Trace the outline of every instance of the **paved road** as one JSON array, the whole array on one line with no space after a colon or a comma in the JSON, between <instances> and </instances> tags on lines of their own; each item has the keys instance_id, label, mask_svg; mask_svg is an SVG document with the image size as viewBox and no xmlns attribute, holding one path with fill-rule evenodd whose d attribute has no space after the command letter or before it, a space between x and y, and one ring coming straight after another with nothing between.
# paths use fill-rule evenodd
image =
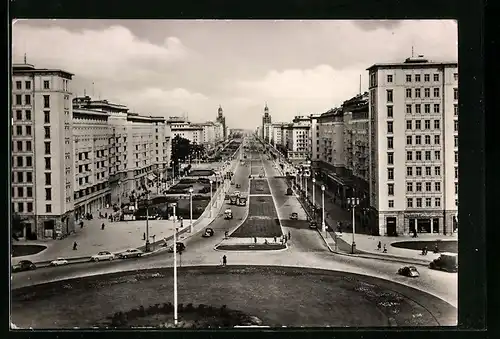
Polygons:
<instances>
[{"instance_id":1,"label":"paved road","mask_svg":"<svg viewBox=\"0 0 500 339\"><path fill-rule=\"evenodd\" d=\"M327 250L318 234L311 230L307 229L301 224L289 224L284 228L291 233L291 240L289 249L284 251L260 252L246 252L242 253L215 251L214 246L221 242L225 230L232 231L241 223L247 212L248 207L232 207L234 219L230 220L224 220L221 215L209 226L215 229L215 235L210 238L201 238L203 230L199 233L184 241L187 247L182 256L182 265L218 265L223 254L227 255L229 265L274 265L319 268L342 271L366 275L371 275L390 280L428 292L441 298L457 307L457 275L424 268L420 269L421 276L417 279L411 279L396 275L397 270L403 265L397 263L378 260L338 255L334 255ZM94 275L149 268L156 268L173 266L173 255L164 252L145 258L121 261L77 264L64 267L39 269L35 271L13 274L11 284L12 288L17 288L52 281L89 275ZM277 203L279 215L284 219L294 199L285 196L284 191L285 187L279 180L271 179L271 190ZM235 172L235 182L242 186L239 190L243 192L248 191L248 175L251 167L240 166ZM272 162L265 160L264 165L268 178L276 175Z\"/></svg>"}]
</instances>

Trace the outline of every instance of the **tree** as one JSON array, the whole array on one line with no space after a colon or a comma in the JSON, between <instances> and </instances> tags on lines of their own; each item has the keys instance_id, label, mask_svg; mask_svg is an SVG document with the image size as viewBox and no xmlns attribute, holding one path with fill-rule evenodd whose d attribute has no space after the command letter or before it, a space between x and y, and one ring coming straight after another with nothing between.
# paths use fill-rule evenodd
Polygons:
<instances>
[{"instance_id":1,"label":"tree","mask_svg":"<svg viewBox=\"0 0 500 339\"><path fill-rule=\"evenodd\" d=\"M172 140L172 147L171 160L174 168L176 168L181 161L185 161L188 157L190 153L191 144L190 140L183 138L178 135Z\"/></svg>"},{"instance_id":2,"label":"tree","mask_svg":"<svg viewBox=\"0 0 500 339\"><path fill-rule=\"evenodd\" d=\"M13 213L11 217L11 233L12 237L16 240L20 240L18 238L18 234L22 234L24 229L23 220L24 220L19 214L15 213Z\"/></svg>"}]
</instances>

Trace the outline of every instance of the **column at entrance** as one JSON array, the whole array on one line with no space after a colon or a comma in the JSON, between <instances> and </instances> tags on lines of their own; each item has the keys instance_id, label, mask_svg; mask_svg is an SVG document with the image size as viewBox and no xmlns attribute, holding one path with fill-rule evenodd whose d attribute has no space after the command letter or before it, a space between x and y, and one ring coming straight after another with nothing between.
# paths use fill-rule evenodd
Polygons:
<instances>
[{"instance_id":1,"label":"column at entrance","mask_svg":"<svg viewBox=\"0 0 500 339\"><path fill-rule=\"evenodd\" d=\"M430 221L430 233L433 234L434 232L434 219L431 218Z\"/></svg>"}]
</instances>

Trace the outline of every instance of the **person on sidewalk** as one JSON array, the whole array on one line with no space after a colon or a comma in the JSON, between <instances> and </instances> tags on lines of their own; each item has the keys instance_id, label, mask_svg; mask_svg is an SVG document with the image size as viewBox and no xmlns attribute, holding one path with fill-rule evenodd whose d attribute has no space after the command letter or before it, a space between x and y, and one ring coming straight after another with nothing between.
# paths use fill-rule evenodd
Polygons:
<instances>
[{"instance_id":1,"label":"person on sidewalk","mask_svg":"<svg viewBox=\"0 0 500 339\"><path fill-rule=\"evenodd\" d=\"M254 242L256 245L257 241L257 238L255 236L254 238Z\"/></svg>"},{"instance_id":2,"label":"person on sidewalk","mask_svg":"<svg viewBox=\"0 0 500 339\"><path fill-rule=\"evenodd\" d=\"M385 245L384 243L383 249L383 253L387 253L386 243Z\"/></svg>"},{"instance_id":3,"label":"person on sidewalk","mask_svg":"<svg viewBox=\"0 0 500 339\"><path fill-rule=\"evenodd\" d=\"M377 246L377 250L380 251L382 246L381 243L381 241L379 241Z\"/></svg>"},{"instance_id":4,"label":"person on sidewalk","mask_svg":"<svg viewBox=\"0 0 500 339\"><path fill-rule=\"evenodd\" d=\"M77 250L77 245L76 240L73 245L73 250Z\"/></svg>"},{"instance_id":5,"label":"person on sidewalk","mask_svg":"<svg viewBox=\"0 0 500 339\"><path fill-rule=\"evenodd\" d=\"M427 255L428 249L427 251L427 246L424 246L422 249L421 255L425 255L423 256Z\"/></svg>"},{"instance_id":6,"label":"person on sidewalk","mask_svg":"<svg viewBox=\"0 0 500 339\"><path fill-rule=\"evenodd\" d=\"M275 235L274 237L274 243L278 242L277 241L277 237Z\"/></svg>"},{"instance_id":7,"label":"person on sidewalk","mask_svg":"<svg viewBox=\"0 0 500 339\"><path fill-rule=\"evenodd\" d=\"M289 230L288 233L288 239L291 239L291 234Z\"/></svg>"},{"instance_id":8,"label":"person on sidewalk","mask_svg":"<svg viewBox=\"0 0 500 339\"><path fill-rule=\"evenodd\" d=\"M226 266L227 264L227 259L226 255L223 255L222 260L222 266Z\"/></svg>"},{"instance_id":9,"label":"person on sidewalk","mask_svg":"<svg viewBox=\"0 0 500 339\"><path fill-rule=\"evenodd\" d=\"M103 224L102 222L101 229L104 230L105 226L104 222Z\"/></svg>"}]
</instances>

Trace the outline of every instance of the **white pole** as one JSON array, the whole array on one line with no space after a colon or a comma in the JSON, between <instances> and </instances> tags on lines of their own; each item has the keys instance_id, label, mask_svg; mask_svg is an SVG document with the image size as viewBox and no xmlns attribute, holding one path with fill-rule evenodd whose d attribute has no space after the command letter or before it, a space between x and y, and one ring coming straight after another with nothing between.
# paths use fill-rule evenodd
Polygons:
<instances>
[{"instance_id":1,"label":"white pole","mask_svg":"<svg viewBox=\"0 0 500 339\"><path fill-rule=\"evenodd\" d=\"M177 250L176 243L176 235L177 231L175 226L176 216L176 205L173 205L173 222L174 234L173 238L174 242L173 244L174 262L174 325L177 325L178 320L177 289L177 258L176 254Z\"/></svg>"},{"instance_id":2,"label":"white pole","mask_svg":"<svg viewBox=\"0 0 500 339\"><path fill-rule=\"evenodd\" d=\"M194 232L193 231L193 213L192 196L192 192L190 189L190 233Z\"/></svg>"},{"instance_id":3,"label":"white pole","mask_svg":"<svg viewBox=\"0 0 500 339\"><path fill-rule=\"evenodd\" d=\"M313 205L314 211L316 211L315 206L315 178L313 178L312 181L312 189L313 201ZM316 214L315 212L314 214Z\"/></svg>"},{"instance_id":4,"label":"white pole","mask_svg":"<svg viewBox=\"0 0 500 339\"><path fill-rule=\"evenodd\" d=\"M352 251L350 251L354 254L355 236L355 206L353 202L352 207L352 221L353 225L352 236Z\"/></svg>"},{"instance_id":5,"label":"white pole","mask_svg":"<svg viewBox=\"0 0 500 339\"><path fill-rule=\"evenodd\" d=\"M326 228L325 221L325 211L324 194L324 186L322 186L322 232L325 232Z\"/></svg>"},{"instance_id":6,"label":"white pole","mask_svg":"<svg viewBox=\"0 0 500 339\"><path fill-rule=\"evenodd\" d=\"M305 193L306 201L307 203L308 192L307 188L308 178L309 177L305 176Z\"/></svg>"},{"instance_id":7,"label":"white pole","mask_svg":"<svg viewBox=\"0 0 500 339\"><path fill-rule=\"evenodd\" d=\"M210 181L210 212L209 217L212 218L212 210L213 206L212 197L212 181Z\"/></svg>"}]
</instances>

